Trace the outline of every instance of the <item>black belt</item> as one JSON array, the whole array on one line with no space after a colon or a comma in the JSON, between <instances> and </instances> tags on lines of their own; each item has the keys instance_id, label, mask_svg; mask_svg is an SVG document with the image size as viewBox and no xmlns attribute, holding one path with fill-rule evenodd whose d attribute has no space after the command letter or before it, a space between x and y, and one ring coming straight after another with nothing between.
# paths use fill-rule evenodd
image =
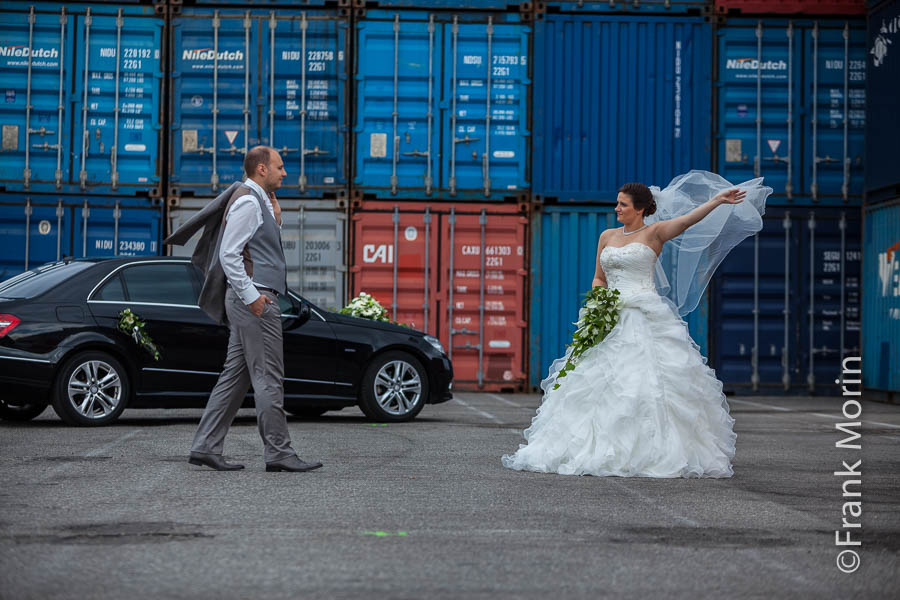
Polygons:
<instances>
[{"instance_id":1,"label":"black belt","mask_svg":"<svg viewBox=\"0 0 900 600\"><path fill-rule=\"evenodd\" d=\"M274 289L268 287L260 286L254 286L260 291L265 291L269 292L273 294L277 297L280 295L278 291Z\"/></svg>"}]
</instances>

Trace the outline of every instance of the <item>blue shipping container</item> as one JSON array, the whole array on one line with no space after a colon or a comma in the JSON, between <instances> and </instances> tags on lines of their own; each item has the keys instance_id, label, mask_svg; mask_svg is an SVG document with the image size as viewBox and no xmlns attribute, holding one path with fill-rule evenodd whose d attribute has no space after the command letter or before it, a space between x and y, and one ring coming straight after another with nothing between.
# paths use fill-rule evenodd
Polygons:
<instances>
[{"instance_id":1,"label":"blue shipping container","mask_svg":"<svg viewBox=\"0 0 900 600\"><path fill-rule=\"evenodd\" d=\"M212 195L243 176L242 163L247 148L260 144L272 145L281 152L287 174L278 195L288 198L333 196L347 188L347 37L348 20L336 10L218 10L198 8L183 8L180 14L172 17L171 127L170 196Z\"/></svg>"},{"instance_id":2,"label":"blue shipping container","mask_svg":"<svg viewBox=\"0 0 900 600\"><path fill-rule=\"evenodd\" d=\"M718 121L717 126L718 172L731 181L744 181L757 176L765 176L767 185L775 188L768 205L810 204L839 205L850 203L860 204L862 198L865 108L865 34L862 21L763 19L729 19L718 31Z\"/></svg>"},{"instance_id":3,"label":"blue shipping container","mask_svg":"<svg viewBox=\"0 0 900 600\"><path fill-rule=\"evenodd\" d=\"M390 12L372 10L357 24L355 158L354 187L377 197L434 197L479 200L493 200L527 191L528 139L527 121L529 27L521 23L519 14Z\"/></svg>"},{"instance_id":4,"label":"blue shipping container","mask_svg":"<svg viewBox=\"0 0 900 600\"><path fill-rule=\"evenodd\" d=\"M833 394L840 392L834 381L841 373L841 359L846 356L858 356L860 321L860 274L861 224L858 211L823 207L814 209L767 207L763 231L735 248L718 269L712 288L710 316L714 365L727 390L736 392Z\"/></svg>"},{"instance_id":5,"label":"blue shipping container","mask_svg":"<svg viewBox=\"0 0 900 600\"><path fill-rule=\"evenodd\" d=\"M590 288L596 265L596 253L599 236L605 229L620 227L612 206L595 206L558 205L545 207L533 217L532 240L530 338L530 383L534 388L547 376L550 364L565 353L567 344L571 343L579 310L585 294ZM696 310L689 314L686 319L692 336L704 357L707 352L707 303L705 297Z\"/></svg>"},{"instance_id":6,"label":"blue shipping container","mask_svg":"<svg viewBox=\"0 0 900 600\"><path fill-rule=\"evenodd\" d=\"M133 197L32 195L4 194L0 207L0 280L6 279L30 268L68 256L81 257L159 255L163 208Z\"/></svg>"},{"instance_id":7,"label":"blue shipping container","mask_svg":"<svg viewBox=\"0 0 900 600\"><path fill-rule=\"evenodd\" d=\"M609 13L641 13L668 14L703 13L712 11L713 0L603 0L552 0L537 3L538 12L544 12Z\"/></svg>"},{"instance_id":8,"label":"blue shipping container","mask_svg":"<svg viewBox=\"0 0 900 600\"><path fill-rule=\"evenodd\" d=\"M160 143L161 131L162 39L165 20L150 6L95 4L5 2L0 13L0 85L5 91L5 103L0 106L2 126L2 150L0 154L0 189L11 191L87 193L119 195L128 194L158 196L161 170Z\"/></svg>"},{"instance_id":9,"label":"blue shipping container","mask_svg":"<svg viewBox=\"0 0 900 600\"><path fill-rule=\"evenodd\" d=\"M862 357L863 383L866 388L900 392L900 200L865 208L865 232L863 253L864 269L863 282Z\"/></svg>"},{"instance_id":10,"label":"blue shipping container","mask_svg":"<svg viewBox=\"0 0 900 600\"><path fill-rule=\"evenodd\" d=\"M900 111L897 106L900 95L900 1L889 1L870 14L868 22L868 46L866 122L866 157L865 178L866 198L868 202L889 199L900 195L900 171L897 167L897 145L900 138Z\"/></svg>"},{"instance_id":11,"label":"blue shipping container","mask_svg":"<svg viewBox=\"0 0 900 600\"><path fill-rule=\"evenodd\" d=\"M675 176L693 169L710 169L711 157L711 66L712 27L700 17L627 17L584 15L549 15L535 23L534 154L534 195L545 200L615 202L618 187L633 180L664 187Z\"/></svg>"}]
</instances>

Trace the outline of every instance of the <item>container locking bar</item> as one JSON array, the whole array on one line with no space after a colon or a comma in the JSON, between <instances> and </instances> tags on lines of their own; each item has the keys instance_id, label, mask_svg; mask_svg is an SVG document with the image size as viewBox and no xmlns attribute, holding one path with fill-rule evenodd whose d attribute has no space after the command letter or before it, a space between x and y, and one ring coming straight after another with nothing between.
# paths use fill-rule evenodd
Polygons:
<instances>
[{"instance_id":1,"label":"container locking bar","mask_svg":"<svg viewBox=\"0 0 900 600\"><path fill-rule=\"evenodd\" d=\"M63 123L64 101L63 97L64 91L63 75L64 69L65 34L67 21L67 16L65 10L65 6L62 6L60 16L60 48L59 71L58 96L58 105L57 109L58 113L57 142L55 146L57 151L57 163L55 173L55 185L57 189L61 189L62 185L62 135Z\"/></svg>"},{"instance_id":2,"label":"container locking bar","mask_svg":"<svg viewBox=\"0 0 900 600\"><path fill-rule=\"evenodd\" d=\"M83 83L82 120L82 137L81 166L79 176L80 188L85 191L87 182L86 160L89 151L88 108L89 61L90 57L90 35L92 20L90 7L87 7L84 19L85 31L85 49Z\"/></svg>"},{"instance_id":3,"label":"container locking bar","mask_svg":"<svg viewBox=\"0 0 900 600\"><path fill-rule=\"evenodd\" d=\"M392 173L390 178L391 190L391 194L396 194L398 186L397 164L399 159L398 153L399 149L399 138L397 134L398 128L398 67L399 33L400 28L399 21L399 13L395 13L393 26L394 38L393 75L393 97L392 120Z\"/></svg>"},{"instance_id":4,"label":"container locking bar","mask_svg":"<svg viewBox=\"0 0 900 600\"><path fill-rule=\"evenodd\" d=\"M450 194L456 196L456 144L463 140L457 139L457 110L456 106L457 92L457 71L458 35L459 29L458 20L458 16L454 14L452 30L452 43L453 49L452 70L451 111L451 132L454 144L450 149L451 157L451 162L449 182ZM468 133L466 139L468 142Z\"/></svg>"},{"instance_id":5,"label":"container locking bar","mask_svg":"<svg viewBox=\"0 0 900 600\"><path fill-rule=\"evenodd\" d=\"M490 163L490 133L491 111L492 72L493 70L492 61L493 18L489 16L487 28L487 78L486 101L485 130L485 149L482 160L482 171L484 195L489 197L491 185L489 169Z\"/></svg>"},{"instance_id":6,"label":"container locking bar","mask_svg":"<svg viewBox=\"0 0 900 600\"><path fill-rule=\"evenodd\" d=\"M26 93L26 112L25 135L25 163L23 173L24 188L29 190L31 176L30 161L30 150L31 146L30 141L31 125L30 120L32 107L31 100L32 74L33 50L33 38L35 17L33 4L30 8L28 20L29 26L29 39L28 43L29 51L28 55Z\"/></svg>"},{"instance_id":7,"label":"container locking bar","mask_svg":"<svg viewBox=\"0 0 900 600\"><path fill-rule=\"evenodd\" d=\"M115 90L114 119L114 140L110 155L111 165L111 188L115 190L118 186L118 181L119 175L117 169L117 161L120 107L119 100L121 56L121 36L123 25L123 10L119 7L116 22L117 32L116 53Z\"/></svg>"}]
</instances>

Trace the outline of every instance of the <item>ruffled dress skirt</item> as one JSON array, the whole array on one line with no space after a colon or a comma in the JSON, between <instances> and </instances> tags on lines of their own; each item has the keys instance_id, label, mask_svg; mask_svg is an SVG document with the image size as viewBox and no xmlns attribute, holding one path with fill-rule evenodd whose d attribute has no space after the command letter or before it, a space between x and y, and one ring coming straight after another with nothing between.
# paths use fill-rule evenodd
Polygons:
<instances>
[{"instance_id":1,"label":"ruffled dress skirt","mask_svg":"<svg viewBox=\"0 0 900 600\"><path fill-rule=\"evenodd\" d=\"M545 396L525 435L526 442L513 455L502 456L503 465L512 469L559 474L664 478L687 477L730 477L733 473L731 462L735 454L736 437L722 385L688 333L687 325L656 292L647 292L628 297L620 311L618 323L602 342L582 355L575 369L559 380L560 388L552 390L557 374L566 362L566 357L558 359L550 366L549 375L541 384Z\"/></svg>"}]
</instances>

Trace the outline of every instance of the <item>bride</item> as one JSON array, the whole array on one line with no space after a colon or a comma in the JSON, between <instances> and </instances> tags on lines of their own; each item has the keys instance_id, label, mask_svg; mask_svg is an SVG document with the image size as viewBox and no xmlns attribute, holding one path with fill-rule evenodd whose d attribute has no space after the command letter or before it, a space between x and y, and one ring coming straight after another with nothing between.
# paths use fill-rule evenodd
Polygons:
<instances>
[{"instance_id":1,"label":"bride","mask_svg":"<svg viewBox=\"0 0 900 600\"><path fill-rule=\"evenodd\" d=\"M691 338L681 317L695 308L715 268L735 245L762 228L762 212L771 188L761 186L761 177L735 187L712 172L692 171L676 178L664 191L629 182L619 190L615 212L622 227L605 230L599 238L593 285L618 289L622 303L617 324L602 342L586 351L553 391L554 382L572 350L552 363L548 377L541 382L544 398L524 436L527 441L515 454L501 457L503 465L512 469L563 474L638 477L731 477L736 437L721 384ZM661 262L665 262L674 278L670 287Z\"/></svg>"}]
</instances>

